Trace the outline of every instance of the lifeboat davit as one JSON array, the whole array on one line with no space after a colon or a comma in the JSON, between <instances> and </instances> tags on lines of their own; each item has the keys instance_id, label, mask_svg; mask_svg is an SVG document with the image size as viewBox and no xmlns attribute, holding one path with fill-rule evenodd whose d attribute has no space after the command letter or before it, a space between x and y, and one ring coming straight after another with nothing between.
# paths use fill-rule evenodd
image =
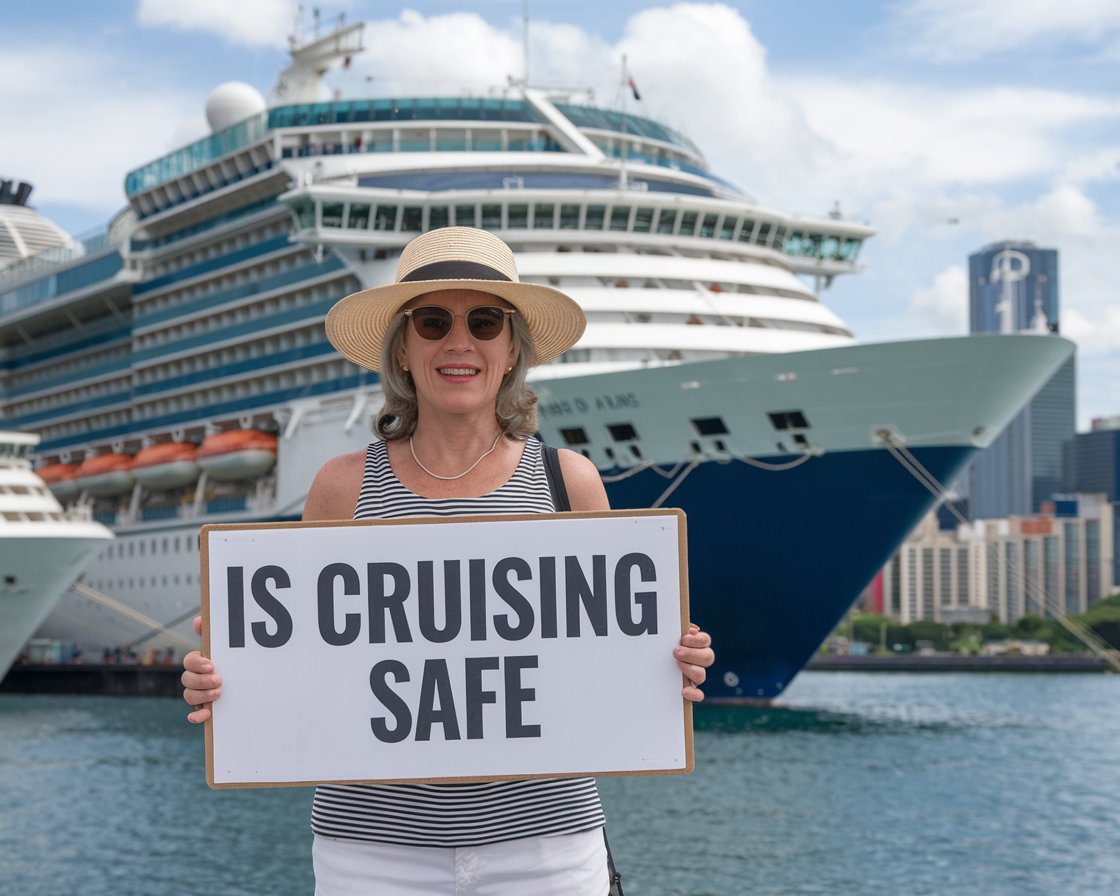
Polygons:
<instances>
[{"instance_id":1,"label":"lifeboat davit","mask_svg":"<svg viewBox=\"0 0 1120 896\"><path fill-rule=\"evenodd\" d=\"M277 438L274 434L253 430L230 430L207 437L197 450L195 457L197 464L215 481L232 481L256 478L271 470L275 463L277 451Z\"/></svg>"},{"instance_id":2,"label":"lifeboat davit","mask_svg":"<svg viewBox=\"0 0 1120 896\"><path fill-rule=\"evenodd\" d=\"M80 493L80 488L73 479L79 464L59 463L47 465L35 471L40 478L60 502L76 496Z\"/></svg>"},{"instance_id":3,"label":"lifeboat davit","mask_svg":"<svg viewBox=\"0 0 1120 896\"><path fill-rule=\"evenodd\" d=\"M196 482L201 471L195 460L196 448L195 444L184 442L167 442L148 446L137 453L133 462L132 471L135 479L147 488L153 490L163 490L183 487Z\"/></svg>"},{"instance_id":4,"label":"lifeboat davit","mask_svg":"<svg viewBox=\"0 0 1120 896\"><path fill-rule=\"evenodd\" d=\"M134 480L132 471L133 457L125 454L109 453L88 458L80 464L74 474L73 481L80 491L84 491L93 497L113 497L128 493L133 488Z\"/></svg>"}]
</instances>

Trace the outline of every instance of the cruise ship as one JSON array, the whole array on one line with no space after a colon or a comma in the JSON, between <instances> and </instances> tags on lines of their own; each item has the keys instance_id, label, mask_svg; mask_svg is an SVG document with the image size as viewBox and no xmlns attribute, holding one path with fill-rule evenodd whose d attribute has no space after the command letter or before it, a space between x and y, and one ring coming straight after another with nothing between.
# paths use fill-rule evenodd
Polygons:
<instances>
[{"instance_id":1,"label":"cruise ship","mask_svg":"<svg viewBox=\"0 0 1120 896\"><path fill-rule=\"evenodd\" d=\"M782 691L962 465L986 445L1074 350L1057 335L989 336L862 345L818 296L835 277L859 271L859 251L874 229L831 213L807 219L764 206L710 170L699 148L677 130L645 116L523 86L484 96L321 99L323 71L362 50L362 26L352 25L294 45L269 104L248 84L222 84L207 100L212 134L126 174L126 206L97 237L77 242L66 237L0 272L0 396L6 425L40 435L39 459L60 499L88 505L117 535L41 629L40 635L100 649L122 645L182 648L199 605L198 528L206 522L298 519L312 476L328 457L366 445L379 399L378 377L337 357L323 334L323 317L337 299L364 286L391 282L401 248L418 233L448 224L493 230L514 248L522 279L556 286L580 301L589 321L583 340L536 376L544 440L581 452L598 464L614 507L677 506L687 511L691 616L714 634L719 649L707 692L713 700L768 700Z\"/></svg>"},{"instance_id":2,"label":"cruise ship","mask_svg":"<svg viewBox=\"0 0 1120 896\"><path fill-rule=\"evenodd\" d=\"M0 608L0 681L30 637L45 620L60 598L88 564L112 539L112 532L90 518L87 507L79 506L65 512L43 481L32 470L31 453L38 442L36 435L3 431L0 435Z\"/></svg>"}]
</instances>

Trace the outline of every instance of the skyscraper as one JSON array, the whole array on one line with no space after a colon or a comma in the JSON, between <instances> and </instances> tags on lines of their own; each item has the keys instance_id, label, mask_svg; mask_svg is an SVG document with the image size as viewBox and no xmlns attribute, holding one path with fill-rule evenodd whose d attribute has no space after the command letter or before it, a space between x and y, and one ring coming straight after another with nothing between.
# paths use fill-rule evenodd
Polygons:
<instances>
[{"instance_id":1,"label":"skyscraper","mask_svg":"<svg viewBox=\"0 0 1120 896\"><path fill-rule=\"evenodd\" d=\"M974 462L969 475L969 494L972 518L998 518L1035 513L1054 493L1062 490L1062 445L1075 433L1075 358L1071 358L1042 388L1023 411L1012 420L1004 432ZM1058 255L1055 249L1041 249L1028 242L1005 242L992 244L969 257L970 332L974 333L1057 332L1059 327Z\"/></svg>"}]
</instances>

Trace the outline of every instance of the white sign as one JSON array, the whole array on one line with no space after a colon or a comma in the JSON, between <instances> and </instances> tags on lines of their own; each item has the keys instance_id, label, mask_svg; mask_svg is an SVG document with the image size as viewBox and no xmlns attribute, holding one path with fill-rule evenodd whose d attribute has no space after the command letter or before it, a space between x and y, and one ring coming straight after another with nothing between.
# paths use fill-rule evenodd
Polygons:
<instances>
[{"instance_id":1,"label":"white sign","mask_svg":"<svg viewBox=\"0 0 1120 896\"><path fill-rule=\"evenodd\" d=\"M204 648L224 680L207 729L207 774L211 787L289 785L319 782L470 780L544 776L688 772L692 766L691 706L681 696L682 678L671 653L688 625L684 517L679 509L412 520L205 526L202 531Z\"/></svg>"}]
</instances>

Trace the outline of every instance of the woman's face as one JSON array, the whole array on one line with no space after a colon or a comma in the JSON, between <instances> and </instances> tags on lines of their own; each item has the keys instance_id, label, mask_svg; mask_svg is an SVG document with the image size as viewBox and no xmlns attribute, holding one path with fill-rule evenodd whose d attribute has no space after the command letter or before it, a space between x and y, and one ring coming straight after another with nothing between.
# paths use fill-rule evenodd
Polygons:
<instances>
[{"instance_id":1,"label":"woman's face","mask_svg":"<svg viewBox=\"0 0 1120 896\"><path fill-rule=\"evenodd\" d=\"M407 303L402 311L434 306L445 308L454 315L450 329L441 339L426 339L419 335L411 320L407 326L403 346L396 359L413 375L420 412L426 407L452 413L493 412L499 388L506 373L516 360L510 322L502 318L499 334L491 339L482 339L470 333L465 316L473 309L483 307L513 309L512 305L492 295L472 290L452 289L428 293Z\"/></svg>"}]
</instances>

